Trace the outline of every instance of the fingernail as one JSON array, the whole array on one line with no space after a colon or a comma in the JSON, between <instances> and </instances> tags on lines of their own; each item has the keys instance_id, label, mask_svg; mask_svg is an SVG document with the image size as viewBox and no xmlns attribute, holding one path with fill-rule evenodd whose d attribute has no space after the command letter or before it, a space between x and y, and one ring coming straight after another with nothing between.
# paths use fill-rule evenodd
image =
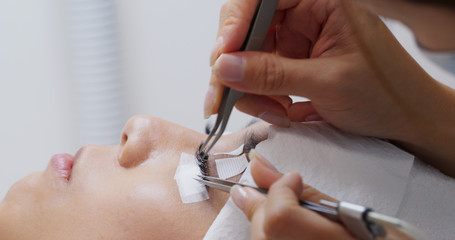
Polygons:
<instances>
[{"instance_id":1,"label":"fingernail","mask_svg":"<svg viewBox=\"0 0 455 240\"><path fill-rule=\"evenodd\" d=\"M283 177L290 178L290 177L294 178L298 178L300 182L301 181L303 184L303 179L299 172L295 171L290 171L292 172L288 172L283 175Z\"/></svg>"},{"instance_id":2,"label":"fingernail","mask_svg":"<svg viewBox=\"0 0 455 240\"><path fill-rule=\"evenodd\" d=\"M212 115L213 109L213 103L215 98L214 97L214 90L213 86L209 86L209 88L207 91L204 103L204 118L207 119Z\"/></svg>"},{"instance_id":3,"label":"fingernail","mask_svg":"<svg viewBox=\"0 0 455 240\"><path fill-rule=\"evenodd\" d=\"M271 112L266 111L266 112L261 113L258 117L263 120L267 122L281 127L286 127L284 128L290 127L290 120L289 118L285 116L281 116Z\"/></svg>"},{"instance_id":4,"label":"fingernail","mask_svg":"<svg viewBox=\"0 0 455 240\"><path fill-rule=\"evenodd\" d=\"M322 119L322 117L318 114L314 114L307 116L305 119L306 122L317 121L323 120Z\"/></svg>"},{"instance_id":5,"label":"fingernail","mask_svg":"<svg viewBox=\"0 0 455 240\"><path fill-rule=\"evenodd\" d=\"M263 157L258 154L255 149L251 149L248 155L249 159L251 160L255 159L256 160L266 167L276 172L278 172L278 171L273 164L272 164L267 160Z\"/></svg>"},{"instance_id":6,"label":"fingernail","mask_svg":"<svg viewBox=\"0 0 455 240\"><path fill-rule=\"evenodd\" d=\"M217 59L215 64L214 67L215 72L221 80L229 82L238 82L242 81L245 69L245 61L242 57L238 57L230 54L223 54Z\"/></svg>"},{"instance_id":7,"label":"fingernail","mask_svg":"<svg viewBox=\"0 0 455 240\"><path fill-rule=\"evenodd\" d=\"M242 210L244 209L245 203L247 198L247 194L245 190L241 187L239 185L235 185L231 188L230 193L230 194L235 204Z\"/></svg>"},{"instance_id":8,"label":"fingernail","mask_svg":"<svg viewBox=\"0 0 455 240\"><path fill-rule=\"evenodd\" d=\"M224 45L224 40L222 36L218 37L212 49L210 56L210 66L213 66L217 58L222 45L223 43Z\"/></svg>"}]
</instances>

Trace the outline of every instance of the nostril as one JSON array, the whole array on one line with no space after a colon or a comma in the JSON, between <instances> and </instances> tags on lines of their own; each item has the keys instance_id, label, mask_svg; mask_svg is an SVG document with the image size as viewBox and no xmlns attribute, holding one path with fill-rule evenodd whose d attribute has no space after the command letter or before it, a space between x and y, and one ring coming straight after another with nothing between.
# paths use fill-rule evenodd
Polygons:
<instances>
[{"instance_id":1,"label":"nostril","mask_svg":"<svg viewBox=\"0 0 455 240\"><path fill-rule=\"evenodd\" d=\"M162 137L166 134L168 129L163 128L165 122L157 118L141 116L135 116L129 120L125 127L121 137L121 147L118 162L122 167L129 168L137 166L148 160L153 152L157 149L158 145L162 145Z\"/></svg>"},{"instance_id":2,"label":"nostril","mask_svg":"<svg viewBox=\"0 0 455 240\"><path fill-rule=\"evenodd\" d=\"M121 142L122 145L126 144L127 140L128 142L128 138L127 134L123 133L122 135Z\"/></svg>"},{"instance_id":3,"label":"nostril","mask_svg":"<svg viewBox=\"0 0 455 240\"><path fill-rule=\"evenodd\" d=\"M129 168L137 166L146 161L149 157L153 144L147 136L142 130L138 132L126 132L122 134L122 141L120 153L118 160L119 163L122 167Z\"/></svg>"}]
</instances>

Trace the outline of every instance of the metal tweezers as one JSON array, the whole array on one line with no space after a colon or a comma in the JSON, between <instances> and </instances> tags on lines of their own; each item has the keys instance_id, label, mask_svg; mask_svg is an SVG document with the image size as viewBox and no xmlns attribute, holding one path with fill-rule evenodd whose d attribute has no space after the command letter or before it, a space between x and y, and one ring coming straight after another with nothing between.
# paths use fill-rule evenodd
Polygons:
<instances>
[{"instance_id":1,"label":"metal tweezers","mask_svg":"<svg viewBox=\"0 0 455 240\"><path fill-rule=\"evenodd\" d=\"M274 15L278 0L260 0L256 10L255 14L251 23L249 31L243 44L239 51L261 51L265 39ZM222 135L225 130L234 105L245 93L234 90L228 87L225 87L215 124L209 135L201 147L199 151L204 154L205 157Z\"/></svg>"},{"instance_id":2,"label":"metal tweezers","mask_svg":"<svg viewBox=\"0 0 455 240\"><path fill-rule=\"evenodd\" d=\"M230 192L230 189L235 185L239 185L239 186L252 188L266 195L268 194L268 190L243 184L221 179L214 177L198 175L199 178L193 178L196 180L204 184L209 187L215 188L226 192ZM301 206L319 213L324 216L332 220L336 221L338 214L336 210L308 201L300 200L299 202Z\"/></svg>"},{"instance_id":3,"label":"metal tweezers","mask_svg":"<svg viewBox=\"0 0 455 240\"><path fill-rule=\"evenodd\" d=\"M345 226L348 231L358 238L364 240L373 240L377 238L384 238L390 236L394 237L399 236L407 236L403 239L429 239L417 228L409 223L397 218L378 213L369 208L359 205L343 201L336 203L325 200L320 200L320 204L315 203L303 200L299 200L299 204L303 207L318 213L330 220L340 223ZM214 177L198 175L199 178L193 178L197 181L209 187L224 191L229 192L234 185L252 188L266 195L268 191L263 189Z\"/></svg>"}]
</instances>

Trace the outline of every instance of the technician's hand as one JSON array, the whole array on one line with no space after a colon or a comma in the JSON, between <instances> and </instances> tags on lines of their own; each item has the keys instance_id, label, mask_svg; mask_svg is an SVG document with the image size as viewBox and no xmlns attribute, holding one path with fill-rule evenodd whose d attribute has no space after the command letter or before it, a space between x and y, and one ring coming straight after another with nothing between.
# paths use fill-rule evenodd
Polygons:
<instances>
[{"instance_id":1,"label":"technician's hand","mask_svg":"<svg viewBox=\"0 0 455 240\"><path fill-rule=\"evenodd\" d=\"M253 152L249 157L252 161L251 169L253 177L258 186L269 190L267 197L253 189L249 188L235 187L231 190L231 196L235 203L245 214L251 223L251 239L255 240L276 239L322 239L347 239L351 240L354 239L344 227L323 217L312 211L299 206L298 200L301 199L315 202L319 202L320 199L333 200L329 197L308 186L303 186L301 178L298 173L293 172L283 175L275 170L273 166Z\"/></svg>"},{"instance_id":2,"label":"technician's hand","mask_svg":"<svg viewBox=\"0 0 455 240\"><path fill-rule=\"evenodd\" d=\"M415 37L421 47L434 51L451 51L455 50L455 32L452 24L455 22L455 12L453 8L434 2L433 4L425 3L418 4L414 1L403 1L385 0L381 1L375 0L355 0L357 1L373 11L383 16L399 20L410 28L413 32ZM454 1L444 1L449 4Z\"/></svg>"},{"instance_id":3,"label":"technician's hand","mask_svg":"<svg viewBox=\"0 0 455 240\"><path fill-rule=\"evenodd\" d=\"M445 129L452 129L452 123L455 119L455 111L448 111L455 98L454 91L436 82L409 56L378 17L374 15L358 4L349 0L280 0L264 48L265 52L237 52L246 36L258 0L228 0L222 8L218 37L211 57L212 69L212 76L204 107L206 116L217 113L224 85L248 93L235 105L239 110L274 124L286 127L292 122L298 122L322 119L341 129L356 134L395 140L401 143L423 159L430 159L430 163L455 175L455 150L449 142L455 141L455 132L448 133ZM290 94L309 98L311 102L291 102Z\"/></svg>"}]
</instances>

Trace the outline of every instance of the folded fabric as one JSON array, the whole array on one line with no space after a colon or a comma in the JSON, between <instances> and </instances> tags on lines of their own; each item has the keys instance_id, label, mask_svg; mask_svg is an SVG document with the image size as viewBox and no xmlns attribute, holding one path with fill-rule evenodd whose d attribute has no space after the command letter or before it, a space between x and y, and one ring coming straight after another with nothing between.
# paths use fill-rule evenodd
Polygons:
<instances>
[{"instance_id":1,"label":"folded fabric","mask_svg":"<svg viewBox=\"0 0 455 240\"><path fill-rule=\"evenodd\" d=\"M268 140L259 143L255 150L266 158L282 172L297 171L303 176L304 182L335 198L371 207L380 212L391 215L396 215L407 190L409 173L413 164L413 156L384 141L373 138L362 137L342 132L323 122L293 124L291 128L270 127ZM223 208L208 231L204 239L249 239L249 222L240 210L239 211L231 199ZM240 181L245 183L254 184L248 167Z\"/></svg>"}]
</instances>

